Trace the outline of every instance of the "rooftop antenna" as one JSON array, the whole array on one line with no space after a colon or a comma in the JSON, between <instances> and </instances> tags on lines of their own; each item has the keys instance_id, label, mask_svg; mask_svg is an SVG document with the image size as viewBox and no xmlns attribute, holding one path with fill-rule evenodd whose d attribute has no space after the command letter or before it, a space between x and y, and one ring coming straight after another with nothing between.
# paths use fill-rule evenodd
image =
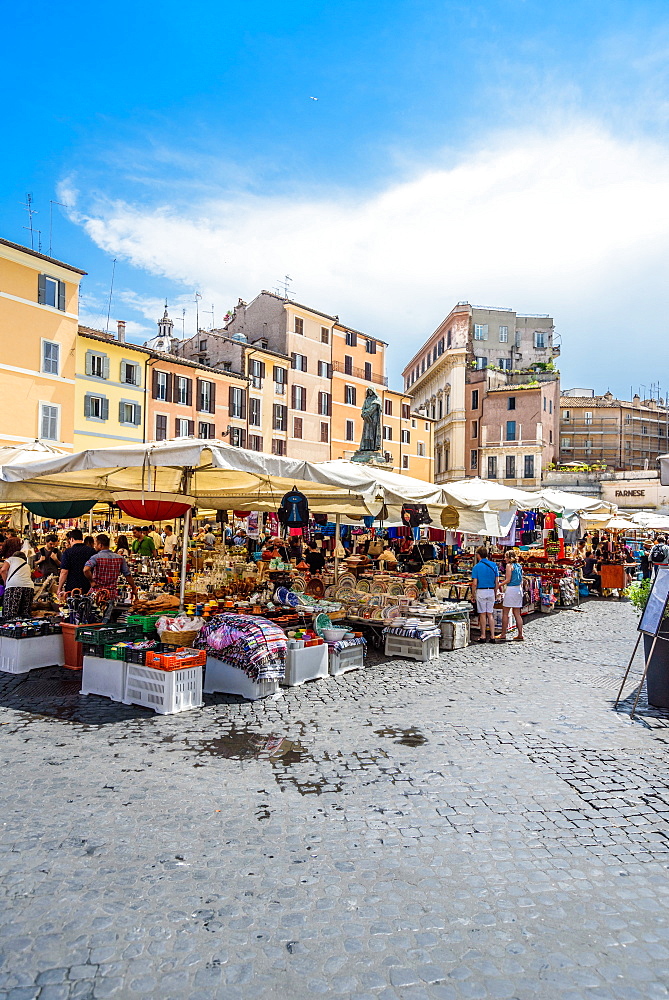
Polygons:
<instances>
[{"instance_id":1,"label":"rooftop antenna","mask_svg":"<svg viewBox=\"0 0 669 1000\"><path fill-rule=\"evenodd\" d=\"M195 293L196 315L196 334L199 333L199 301L203 296L197 291Z\"/></svg>"},{"instance_id":2,"label":"rooftop antenna","mask_svg":"<svg viewBox=\"0 0 669 1000\"><path fill-rule=\"evenodd\" d=\"M214 304L212 304L211 310L203 310L203 314L204 313L211 316L212 317L210 330L213 330L214 326Z\"/></svg>"},{"instance_id":3,"label":"rooftop antenna","mask_svg":"<svg viewBox=\"0 0 669 1000\"><path fill-rule=\"evenodd\" d=\"M185 319L186 311L185 307L182 307L182 315L181 319L182 327L182 340L185 339Z\"/></svg>"},{"instance_id":4,"label":"rooftop antenna","mask_svg":"<svg viewBox=\"0 0 669 1000\"><path fill-rule=\"evenodd\" d=\"M54 200L50 200L50 212L49 235L49 249L48 253L50 257L52 254L52 246L53 224L53 206L56 205L67 208L68 206L62 203L58 202Z\"/></svg>"},{"instance_id":5,"label":"rooftop antenna","mask_svg":"<svg viewBox=\"0 0 669 1000\"><path fill-rule=\"evenodd\" d=\"M22 203L28 213L29 225L22 227L30 232L31 240L31 249L34 249L34 235L35 231L33 227L33 215L38 213L33 207L33 198L32 193L26 193L26 202Z\"/></svg>"},{"instance_id":6,"label":"rooftop antenna","mask_svg":"<svg viewBox=\"0 0 669 1000\"><path fill-rule=\"evenodd\" d=\"M285 275L283 281L279 282L277 291L283 291L283 298L288 299L292 297L292 291L290 288L290 283L292 282L292 278L288 275Z\"/></svg>"},{"instance_id":7,"label":"rooftop antenna","mask_svg":"<svg viewBox=\"0 0 669 1000\"><path fill-rule=\"evenodd\" d=\"M106 325L106 332L108 335L109 329L110 315L112 299L113 292L113 288L115 272L115 266L118 259L114 258L113 263L108 304L107 320Z\"/></svg>"}]
</instances>

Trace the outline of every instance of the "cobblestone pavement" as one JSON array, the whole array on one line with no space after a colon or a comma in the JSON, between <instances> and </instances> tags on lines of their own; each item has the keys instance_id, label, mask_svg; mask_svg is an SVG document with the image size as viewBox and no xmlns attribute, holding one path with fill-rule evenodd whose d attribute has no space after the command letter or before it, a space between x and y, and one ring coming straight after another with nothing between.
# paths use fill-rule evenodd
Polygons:
<instances>
[{"instance_id":1,"label":"cobblestone pavement","mask_svg":"<svg viewBox=\"0 0 669 1000\"><path fill-rule=\"evenodd\" d=\"M580 613L568 611L530 623L527 642L446 652L436 664L395 661L288 691L277 701L250 703L210 696L204 709L169 718L78 694L78 675L54 668L0 681L2 766L0 827L1 943L0 1000L133 997L187 1000L318 997L340 1000L543 1000L652 1000L669 996L669 769L667 765L669 719L643 705L636 720L611 707L635 638L635 616L628 604L591 602ZM280 758L258 747L257 734L284 736L293 743Z\"/></svg>"}]
</instances>

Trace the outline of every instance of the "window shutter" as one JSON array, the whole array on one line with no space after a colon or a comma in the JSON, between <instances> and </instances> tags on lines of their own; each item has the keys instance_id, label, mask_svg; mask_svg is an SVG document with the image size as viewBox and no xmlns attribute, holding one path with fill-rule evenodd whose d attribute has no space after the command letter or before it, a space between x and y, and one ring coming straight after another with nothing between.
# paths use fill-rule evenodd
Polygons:
<instances>
[{"instance_id":1,"label":"window shutter","mask_svg":"<svg viewBox=\"0 0 669 1000\"><path fill-rule=\"evenodd\" d=\"M260 376L263 380L265 378L266 368L265 369L265 364L262 360L260 363Z\"/></svg>"},{"instance_id":2,"label":"window shutter","mask_svg":"<svg viewBox=\"0 0 669 1000\"><path fill-rule=\"evenodd\" d=\"M134 405L134 424L137 426L141 424L141 405L136 403Z\"/></svg>"},{"instance_id":3,"label":"window shutter","mask_svg":"<svg viewBox=\"0 0 669 1000\"><path fill-rule=\"evenodd\" d=\"M296 387L294 384L291 388L291 408L294 409L296 408Z\"/></svg>"},{"instance_id":4,"label":"window shutter","mask_svg":"<svg viewBox=\"0 0 669 1000\"><path fill-rule=\"evenodd\" d=\"M210 384L210 406L209 411L211 414L215 414L216 406L216 385L213 381Z\"/></svg>"},{"instance_id":5,"label":"window shutter","mask_svg":"<svg viewBox=\"0 0 669 1000\"><path fill-rule=\"evenodd\" d=\"M288 409L287 405L281 405L282 419L282 430L287 430L288 422Z\"/></svg>"},{"instance_id":6,"label":"window shutter","mask_svg":"<svg viewBox=\"0 0 669 1000\"><path fill-rule=\"evenodd\" d=\"M110 370L109 363L109 358L105 355L103 358L103 378L107 380L109 379Z\"/></svg>"},{"instance_id":7,"label":"window shutter","mask_svg":"<svg viewBox=\"0 0 669 1000\"><path fill-rule=\"evenodd\" d=\"M60 311L65 311L65 283L62 281L58 281L58 307Z\"/></svg>"},{"instance_id":8,"label":"window shutter","mask_svg":"<svg viewBox=\"0 0 669 1000\"><path fill-rule=\"evenodd\" d=\"M234 387L231 385L229 385L229 397L228 402L229 416L232 416L233 411L234 399Z\"/></svg>"},{"instance_id":9,"label":"window shutter","mask_svg":"<svg viewBox=\"0 0 669 1000\"><path fill-rule=\"evenodd\" d=\"M246 433L245 429L241 429L239 437L240 443L240 447L245 448L246 446Z\"/></svg>"},{"instance_id":10,"label":"window shutter","mask_svg":"<svg viewBox=\"0 0 669 1000\"><path fill-rule=\"evenodd\" d=\"M203 393L202 386L202 380L198 378L196 380L196 401L197 399L196 407L198 411L203 411L204 407Z\"/></svg>"},{"instance_id":11,"label":"window shutter","mask_svg":"<svg viewBox=\"0 0 669 1000\"><path fill-rule=\"evenodd\" d=\"M280 377L279 373L281 370L277 365L273 366L273 378L275 382L279 382L280 381Z\"/></svg>"},{"instance_id":12,"label":"window shutter","mask_svg":"<svg viewBox=\"0 0 669 1000\"><path fill-rule=\"evenodd\" d=\"M180 427L180 418L175 418L175 437L179 437Z\"/></svg>"},{"instance_id":13,"label":"window shutter","mask_svg":"<svg viewBox=\"0 0 669 1000\"><path fill-rule=\"evenodd\" d=\"M307 356L302 356L302 370L307 373L308 367L308 360Z\"/></svg>"},{"instance_id":14,"label":"window shutter","mask_svg":"<svg viewBox=\"0 0 669 1000\"><path fill-rule=\"evenodd\" d=\"M155 367L152 371L152 398L157 400L158 396L158 373Z\"/></svg>"},{"instance_id":15,"label":"window shutter","mask_svg":"<svg viewBox=\"0 0 669 1000\"><path fill-rule=\"evenodd\" d=\"M167 373L166 378L166 402L171 402L173 398L173 376L171 373Z\"/></svg>"},{"instance_id":16,"label":"window shutter","mask_svg":"<svg viewBox=\"0 0 669 1000\"><path fill-rule=\"evenodd\" d=\"M85 357L85 375L92 375L92 351L88 350Z\"/></svg>"},{"instance_id":17,"label":"window shutter","mask_svg":"<svg viewBox=\"0 0 669 1000\"><path fill-rule=\"evenodd\" d=\"M121 424L125 423L124 418L124 403L120 401L119 406L119 421Z\"/></svg>"},{"instance_id":18,"label":"window shutter","mask_svg":"<svg viewBox=\"0 0 669 1000\"><path fill-rule=\"evenodd\" d=\"M39 274L38 279L38 304L46 304L46 274Z\"/></svg>"},{"instance_id":19,"label":"window shutter","mask_svg":"<svg viewBox=\"0 0 669 1000\"><path fill-rule=\"evenodd\" d=\"M296 355L295 353L291 353L291 368L294 369L296 368Z\"/></svg>"},{"instance_id":20,"label":"window shutter","mask_svg":"<svg viewBox=\"0 0 669 1000\"><path fill-rule=\"evenodd\" d=\"M107 420L109 416L109 400L105 397L103 397L101 405L101 416L103 420Z\"/></svg>"},{"instance_id":21,"label":"window shutter","mask_svg":"<svg viewBox=\"0 0 669 1000\"><path fill-rule=\"evenodd\" d=\"M122 383L126 383L126 362L121 360L120 367L120 380Z\"/></svg>"},{"instance_id":22,"label":"window shutter","mask_svg":"<svg viewBox=\"0 0 669 1000\"><path fill-rule=\"evenodd\" d=\"M90 417L90 395L86 394L84 400L84 417Z\"/></svg>"},{"instance_id":23,"label":"window shutter","mask_svg":"<svg viewBox=\"0 0 669 1000\"><path fill-rule=\"evenodd\" d=\"M194 431L195 425L194 420L188 420L188 433L189 437L194 435Z\"/></svg>"},{"instance_id":24,"label":"window shutter","mask_svg":"<svg viewBox=\"0 0 669 1000\"><path fill-rule=\"evenodd\" d=\"M241 419L246 419L247 403L247 394L246 390L242 389L241 392Z\"/></svg>"},{"instance_id":25,"label":"window shutter","mask_svg":"<svg viewBox=\"0 0 669 1000\"><path fill-rule=\"evenodd\" d=\"M191 406L192 404L192 379L188 378L186 380L186 387L187 391L186 396L186 405Z\"/></svg>"},{"instance_id":26,"label":"window shutter","mask_svg":"<svg viewBox=\"0 0 669 1000\"><path fill-rule=\"evenodd\" d=\"M327 410L328 416L332 416L332 396L328 392L327 397Z\"/></svg>"}]
</instances>

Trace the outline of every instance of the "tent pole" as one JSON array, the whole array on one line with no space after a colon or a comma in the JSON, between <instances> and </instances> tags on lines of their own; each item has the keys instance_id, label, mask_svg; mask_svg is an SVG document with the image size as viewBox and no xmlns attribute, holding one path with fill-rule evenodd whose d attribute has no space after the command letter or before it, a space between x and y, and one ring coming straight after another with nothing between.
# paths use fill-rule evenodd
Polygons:
<instances>
[{"instance_id":1,"label":"tent pole","mask_svg":"<svg viewBox=\"0 0 669 1000\"><path fill-rule=\"evenodd\" d=\"M335 516L335 557L334 561L335 583L337 582L339 575L339 557L337 553L340 542L340 520L341 516L338 512Z\"/></svg>"},{"instance_id":2,"label":"tent pole","mask_svg":"<svg viewBox=\"0 0 669 1000\"><path fill-rule=\"evenodd\" d=\"M190 530L192 514L192 508L188 506L183 519L182 546L180 584L179 598L180 602L179 609L183 613L185 605L185 593L188 553L188 542ZM191 469L185 468L183 477L184 493L187 495L190 487L191 473Z\"/></svg>"}]
</instances>

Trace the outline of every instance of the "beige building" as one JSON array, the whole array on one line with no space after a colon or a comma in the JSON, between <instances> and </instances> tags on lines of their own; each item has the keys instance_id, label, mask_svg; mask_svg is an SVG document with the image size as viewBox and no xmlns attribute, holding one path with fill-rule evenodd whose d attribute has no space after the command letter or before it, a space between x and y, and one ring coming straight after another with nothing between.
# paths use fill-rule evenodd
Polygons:
<instances>
[{"instance_id":1,"label":"beige building","mask_svg":"<svg viewBox=\"0 0 669 1000\"><path fill-rule=\"evenodd\" d=\"M535 316L518 314L512 310L473 306L466 302L459 302L414 355L403 371L405 391L413 396L415 409L434 419L434 482L457 480L473 474L471 468L471 448L468 441L467 382L469 373L489 368L506 373L525 371L533 366L546 367L559 352L559 347L554 344L554 327L552 319L547 315ZM478 471L483 477L487 469Z\"/></svg>"},{"instance_id":2,"label":"beige building","mask_svg":"<svg viewBox=\"0 0 669 1000\"><path fill-rule=\"evenodd\" d=\"M78 289L85 271L0 238L0 388L3 404L1 443L7 445L26 443L38 438L64 450L72 450L74 443L74 406L75 368L78 322Z\"/></svg>"},{"instance_id":3,"label":"beige building","mask_svg":"<svg viewBox=\"0 0 669 1000\"><path fill-rule=\"evenodd\" d=\"M561 465L577 462L587 465L600 464L616 470L656 470L658 456L668 452L669 408L656 400L643 400L636 394L631 401L618 400L609 392L597 397L592 390L581 389L564 392L560 399L560 447L559 458Z\"/></svg>"}]
</instances>

